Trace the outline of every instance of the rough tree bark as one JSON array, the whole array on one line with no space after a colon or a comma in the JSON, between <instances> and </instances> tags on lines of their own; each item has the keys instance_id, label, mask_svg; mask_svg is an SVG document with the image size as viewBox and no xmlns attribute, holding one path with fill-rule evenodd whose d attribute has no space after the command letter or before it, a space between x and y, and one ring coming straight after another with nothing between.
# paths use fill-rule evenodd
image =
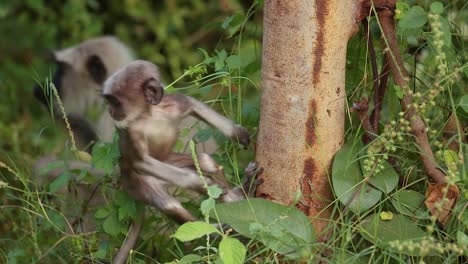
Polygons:
<instances>
[{"instance_id":1,"label":"rough tree bark","mask_svg":"<svg viewBox=\"0 0 468 264\"><path fill-rule=\"evenodd\" d=\"M335 153L342 146L344 133L345 105L345 70L347 41L358 28L356 16L359 0L266 0L264 10L264 24L262 68L263 90L261 102L261 114L256 157L259 164L265 169L261 177L265 182L257 189L257 195L284 204L291 204L299 191L303 195L297 207L311 218L316 231L322 231L330 215L331 207L327 207L332 199L329 178L330 166Z\"/></svg>"}]
</instances>

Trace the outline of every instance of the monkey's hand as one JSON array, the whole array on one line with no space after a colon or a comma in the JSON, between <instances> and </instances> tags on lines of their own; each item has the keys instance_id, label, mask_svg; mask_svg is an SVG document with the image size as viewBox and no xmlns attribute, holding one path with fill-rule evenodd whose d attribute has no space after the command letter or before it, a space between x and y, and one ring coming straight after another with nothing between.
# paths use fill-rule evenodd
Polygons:
<instances>
[{"instance_id":1,"label":"monkey's hand","mask_svg":"<svg viewBox=\"0 0 468 264\"><path fill-rule=\"evenodd\" d=\"M250 136L246 128L243 127L239 125L236 125L235 128L234 136L239 142L241 144L246 147L249 145L250 141Z\"/></svg>"}]
</instances>

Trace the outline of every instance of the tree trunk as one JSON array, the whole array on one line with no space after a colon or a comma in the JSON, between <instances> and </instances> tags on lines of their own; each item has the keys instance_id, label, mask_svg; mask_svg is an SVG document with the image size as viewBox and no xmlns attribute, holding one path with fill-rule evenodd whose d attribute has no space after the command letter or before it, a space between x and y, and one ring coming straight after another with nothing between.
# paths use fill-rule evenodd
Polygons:
<instances>
[{"instance_id":1,"label":"tree trunk","mask_svg":"<svg viewBox=\"0 0 468 264\"><path fill-rule=\"evenodd\" d=\"M345 114L345 70L347 41L358 28L356 17L358 6L358 0L265 0L264 12L263 56L262 65L263 92L261 102L261 114L256 157L259 165L265 169L261 177L265 182L257 189L257 195L284 204L292 204L298 192L302 193L302 197L296 206L311 218L317 233L321 232L330 216L331 206L327 207L332 199L329 176L332 159L343 143Z\"/></svg>"}]
</instances>

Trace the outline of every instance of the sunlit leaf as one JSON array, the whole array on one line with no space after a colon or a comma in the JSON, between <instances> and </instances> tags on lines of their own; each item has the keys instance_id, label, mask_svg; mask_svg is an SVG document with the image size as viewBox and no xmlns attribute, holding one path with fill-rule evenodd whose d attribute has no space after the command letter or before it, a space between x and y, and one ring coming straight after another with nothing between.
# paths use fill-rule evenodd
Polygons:
<instances>
[{"instance_id":1,"label":"sunlit leaf","mask_svg":"<svg viewBox=\"0 0 468 264\"><path fill-rule=\"evenodd\" d=\"M188 254L181 258L178 263L180 264L184 264L199 263L202 261L202 257L198 255L194 254Z\"/></svg>"},{"instance_id":2,"label":"sunlit leaf","mask_svg":"<svg viewBox=\"0 0 468 264\"><path fill-rule=\"evenodd\" d=\"M393 218L393 214L392 212L384 211L379 214L380 218L380 219L385 221L388 220L392 220Z\"/></svg>"},{"instance_id":3,"label":"sunlit leaf","mask_svg":"<svg viewBox=\"0 0 468 264\"><path fill-rule=\"evenodd\" d=\"M228 237L224 237L220 243L219 246L219 251L220 257L224 263L225 264L239 264L244 263L244 261L246 253L246 249L244 245L238 240L234 238Z\"/></svg>"},{"instance_id":4,"label":"sunlit leaf","mask_svg":"<svg viewBox=\"0 0 468 264\"><path fill-rule=\"evenodd\" d=\"M220 196L223 192L223 190L217 185L212 185L210 186L209 186L207 191L209 196L216 199L217 198L221 197Z\"/></svg>"},{"instance_id":5,"label":"sunlit leaf","mask_svg":"<svg viewBox=\"0 0 468 264\"><path fill-rule=\"evenodd\" d=\"M182 225L178 228L174 235L172 235L173 237L183 242L185 242L193 240L212 233L219 233L219 231L211 224L204 222L198 221L196 222L189 222Z\"/></svg>"},{"instance_id":6,"label":"sunlit leaf","mask_svg":"<svg viewBox=\"0 0 468 264\"><path fill-rule=\"evenodd\" d=\"M213 198L209 198L203 201L202 202L200 208L202 212L203 215L206 215L210 213L215 207L215 200Z\"/></svg>"}]
</instances>

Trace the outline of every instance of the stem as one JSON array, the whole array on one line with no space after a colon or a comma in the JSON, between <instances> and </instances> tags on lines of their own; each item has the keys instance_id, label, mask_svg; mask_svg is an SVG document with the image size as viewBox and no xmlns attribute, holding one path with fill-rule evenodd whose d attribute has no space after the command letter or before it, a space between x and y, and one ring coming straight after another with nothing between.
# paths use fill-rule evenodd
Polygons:
<instances>
[{"instance_id":1,"label":"stem","mask_svg":"<svg viewBox=\"0 0 468 264\"><path fill-rule=\"evenodd\" d=\"M446 183L445 173L438 169L426 132L426 127L420 115L415 109L411 107L412 97L410 93L406 93L401 101L403 110L407 112L406 116L409 120L416 142L420 149L420 156L427 174L437 183ZM387 59L394 78L394 82L407 92L408 89L407 85L408 81L408 74L405 70L402 57L400 53L395 30L394 12L388 9L377 11L378 19L381 25L382 31L389 49L386 53Z\"/></svg>"},{"instance_id":2,"label":"stem","mask_svg":"<svg viewBox=\"0 0 468 264\"><path fill-rule=\"evenodd\" d=\"M389 64L386 56L384 56L382 65L382 69L379 78L380 82L377 90L375 90L374 95L374 108L371 115L371 122L373 127L376 134L379 134L379 129L380 113L382 109L383 102L388 83L388 79L390 71Z\"/></svg>"}]
</instances>

